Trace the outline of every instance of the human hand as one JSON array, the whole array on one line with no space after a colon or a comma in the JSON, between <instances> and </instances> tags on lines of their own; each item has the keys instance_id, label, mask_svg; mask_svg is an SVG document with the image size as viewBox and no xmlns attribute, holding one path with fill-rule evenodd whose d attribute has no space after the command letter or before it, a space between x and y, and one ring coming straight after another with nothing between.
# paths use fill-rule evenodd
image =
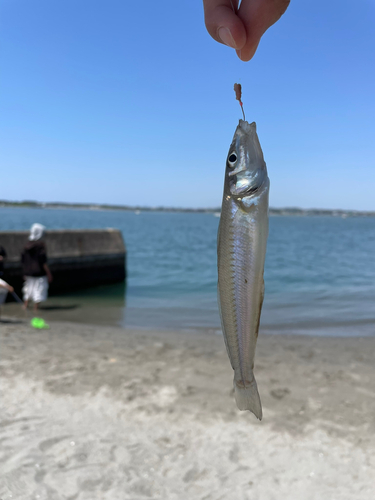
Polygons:
<instances>
[{"instance_id":1,"label":"human hand","mask_svg":"<svg viewBox=\"0 0 375 500\"><path fill-rule=\"evenodd\" d=\"M238 10L238 0L203 0L205 16L205 22L207 30L212 37L217 41L235 49L239 58L243 61L249 61L255 53L261 38L267 29L275 23L285 12L291 0L242 0Z\"/></svg>"},{"instance_id":2,"label":"human hand","mask_svg":"<svg viewBox=\"0 0 375 500\"><path fill-rule=\"evenodd\" d=\"M10 293L13 293L14 292L14 288L12 286L8 285L7 288Z\"/></svg>"}]
</instances>

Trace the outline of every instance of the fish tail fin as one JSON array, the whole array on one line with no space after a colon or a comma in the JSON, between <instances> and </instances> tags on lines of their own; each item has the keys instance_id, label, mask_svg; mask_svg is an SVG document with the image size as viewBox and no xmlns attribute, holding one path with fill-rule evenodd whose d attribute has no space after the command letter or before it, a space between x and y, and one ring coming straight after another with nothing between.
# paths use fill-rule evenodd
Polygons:
<instances>
[{"instance_id":1,"label":"fish tail fin","mask_svg":"<svg viewBox=\"0 0 375 500\"><path fill-rule=\"evenodd\" d=\"M238 381L234 380L234 387L236 404L240 410L250 410L260 421L262 418L262 407L261 402L256 382L254 377L253 380L250 384L249 382L245 384L242 380Z\"/></svg>"}]
</instances>

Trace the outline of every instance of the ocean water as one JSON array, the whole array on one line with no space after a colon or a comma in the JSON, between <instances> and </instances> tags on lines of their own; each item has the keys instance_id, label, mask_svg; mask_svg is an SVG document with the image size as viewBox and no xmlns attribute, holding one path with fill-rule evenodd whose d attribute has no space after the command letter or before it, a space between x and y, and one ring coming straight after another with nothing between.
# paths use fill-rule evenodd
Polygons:
<instances>
[{"instance_id":1,"label":"ocean water","mask_svg":"<svg viewBox=\"0 0 375 500\"><path fill-rule=\"evenodd\" d=\"M216 238L219 218L211 214L144 212L139 213L119 211L0 208L0 230L27 230L33 222L40 222L50 229L73 228L118 228L122 231L127 250L127 263L128 277L126 285L105 286L57 297L51 297L46 305L45 313L58 319L146 328L211 329L220 330L216 293ZM375 218L303 217L271 217L265 271L266 292L261 322L261 332L307 334L337 336L362 336L375 335Z\"/></svg>"}]
</instances>

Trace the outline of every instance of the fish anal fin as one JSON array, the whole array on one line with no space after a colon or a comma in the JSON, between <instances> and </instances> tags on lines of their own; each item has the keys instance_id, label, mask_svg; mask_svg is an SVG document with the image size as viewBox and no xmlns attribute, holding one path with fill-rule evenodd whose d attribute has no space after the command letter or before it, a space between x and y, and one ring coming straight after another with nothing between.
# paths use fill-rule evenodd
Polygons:
<instances>
[{"instance_id":1,"label":"fish anal fin","mask_svg":"<svg viewBox=\"0 0 375 500\"><path fill-rule=\"evenodd\" d=\"M259 307L257 320L255 334L256 332L256 337L258 337L259 331L260 320L264 297L265 290L264 279L263 280L262 287L260 297Z\"/></svg>"}]
</instances>

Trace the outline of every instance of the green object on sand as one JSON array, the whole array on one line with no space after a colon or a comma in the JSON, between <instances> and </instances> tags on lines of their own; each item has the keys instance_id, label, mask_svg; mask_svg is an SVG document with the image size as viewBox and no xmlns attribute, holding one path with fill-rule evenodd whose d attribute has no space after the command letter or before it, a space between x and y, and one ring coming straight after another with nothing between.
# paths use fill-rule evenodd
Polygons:
<instances>
[{"instance_id":1,"label":"green object on sand","mask_svg":"<svg viewBox=\"0 0 375 500\"><path fill-rule=\"evenodd\" d=\"M35 318L32 318L30 323L33 328L40 329L48 329L49 327L49 325L41 318L33 317Z\"/></svg>"}]
</instances>

